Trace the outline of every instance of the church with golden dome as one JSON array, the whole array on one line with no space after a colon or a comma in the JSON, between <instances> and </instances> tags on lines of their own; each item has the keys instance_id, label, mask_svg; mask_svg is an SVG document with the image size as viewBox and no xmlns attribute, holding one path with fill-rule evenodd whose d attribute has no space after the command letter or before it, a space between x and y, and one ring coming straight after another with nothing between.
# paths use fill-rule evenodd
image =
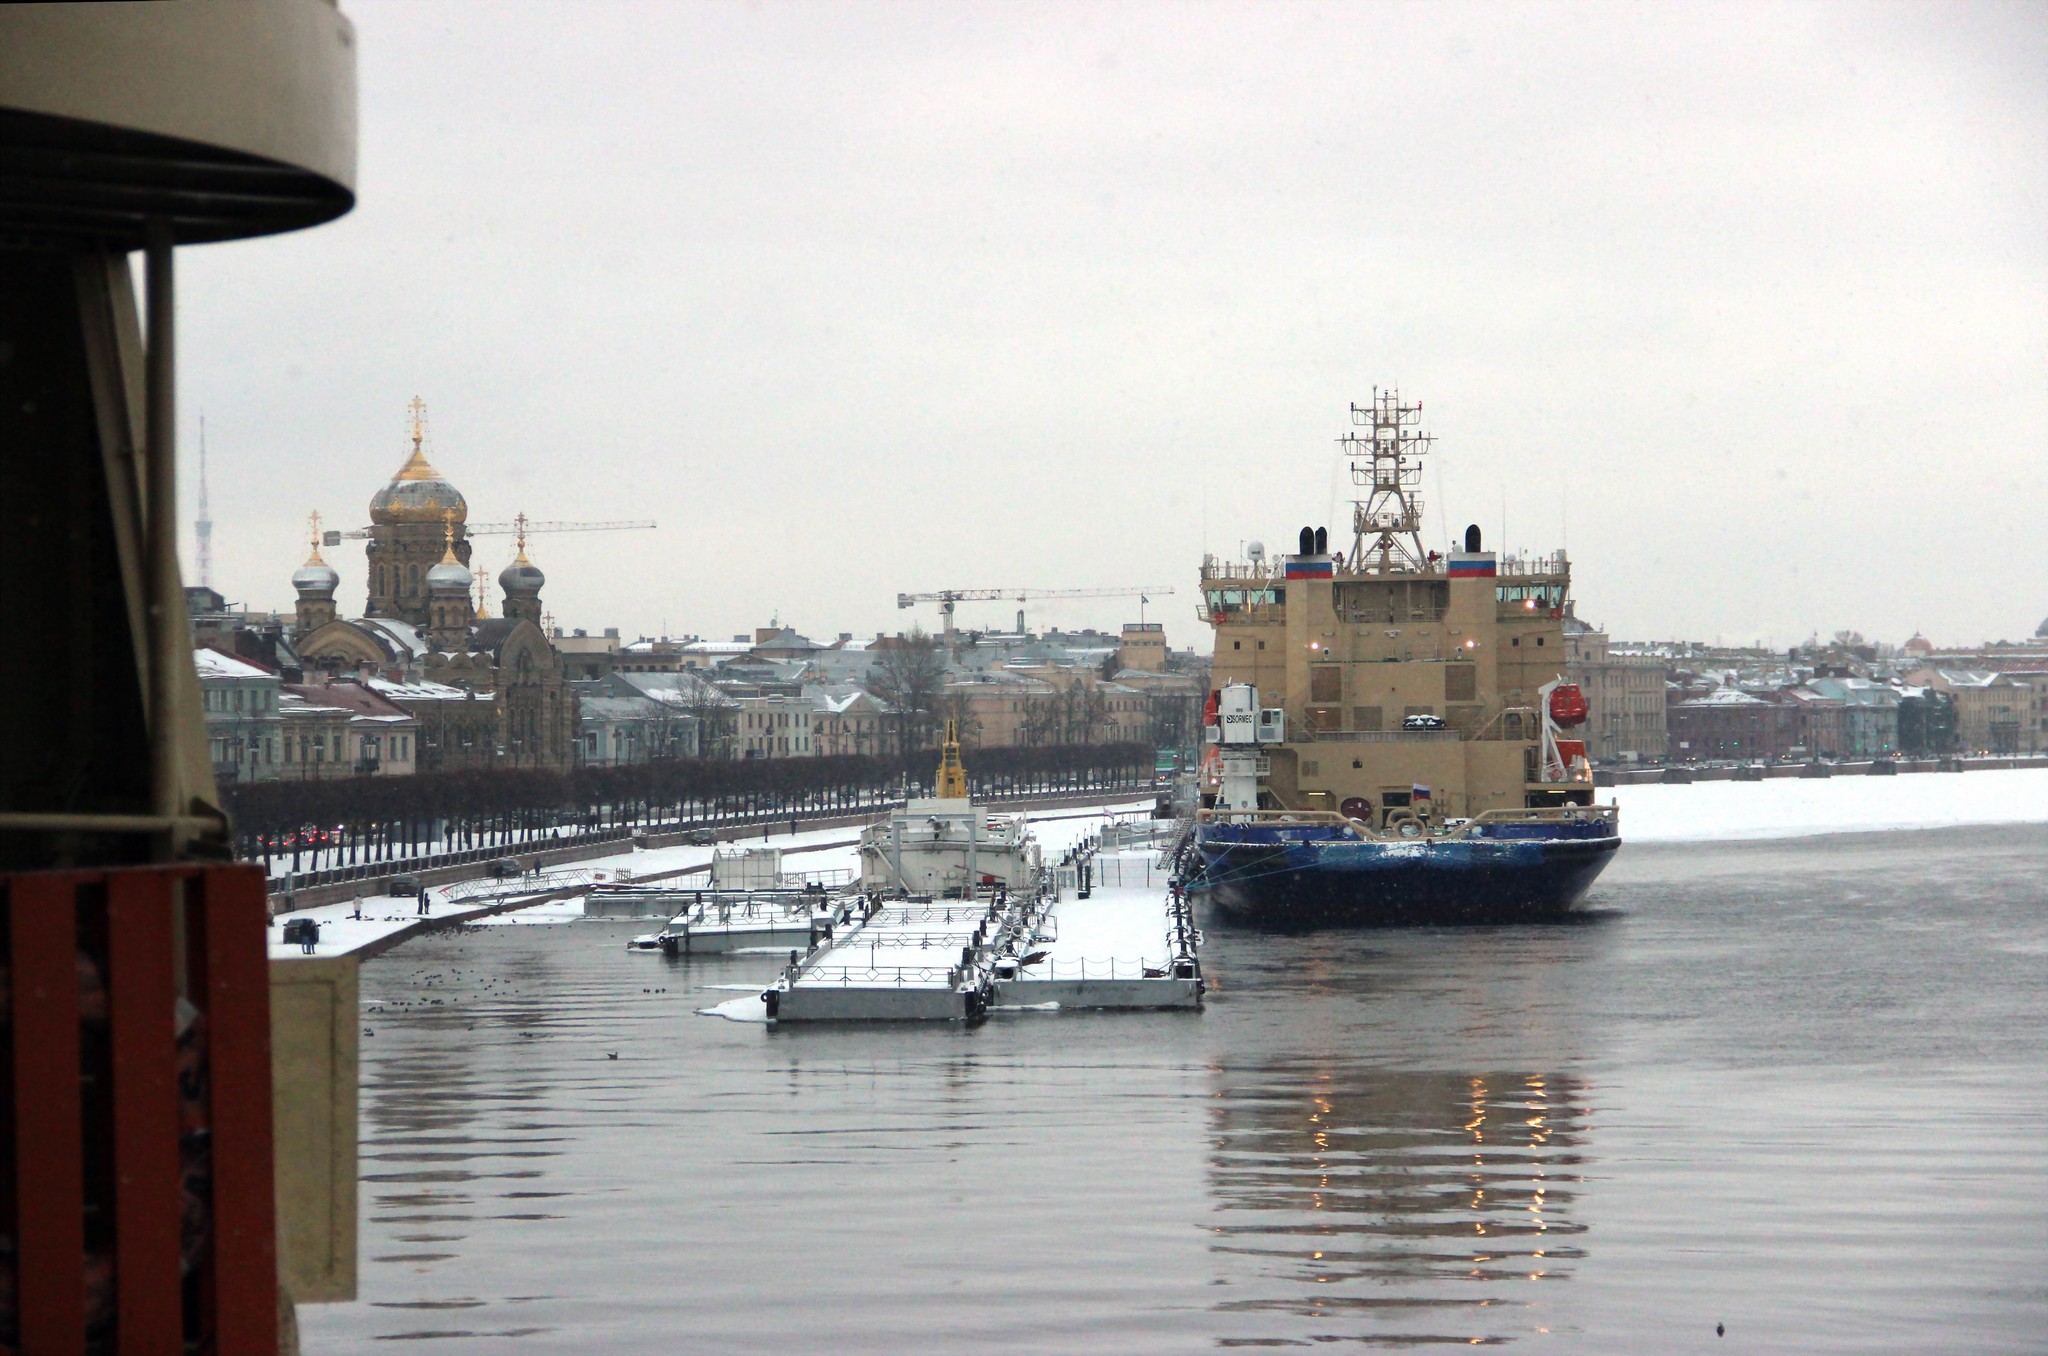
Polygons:
<instances>
[{"instance_id":1,"label":"church with golden dome","mask_svg":"<svg viewBox=\"0 0 2048 1356\"><path fill-rule=\"evenodd\" d=\"M412 711L420 723L418 768L422 772L503 767L567 768L574 763L578 737L578 705L566 684L562 660L542 629L544 573L528 558L522 518L514 561L497 577L503 595L502 616L488 616L480 587L473 596L467 500L427 459L424 406L416 399L411 406L411 453L393 478L371 498L367 545L367 604L363 617L345 620L337 615L338 574L322 557L316 519L311 557L291 578L298 595L294 648L311 678L361 681Z\"/></svg>"}]
</instances>

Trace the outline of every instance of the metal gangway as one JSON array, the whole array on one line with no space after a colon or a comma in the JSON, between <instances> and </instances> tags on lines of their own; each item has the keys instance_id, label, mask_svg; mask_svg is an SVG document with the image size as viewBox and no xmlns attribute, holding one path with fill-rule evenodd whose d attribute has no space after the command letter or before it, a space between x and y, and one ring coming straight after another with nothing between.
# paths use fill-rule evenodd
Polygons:
<instances>
[{"instance_id":1,"label":"metal gangway","mask_svg":"<svg viewBox=\"0 0 2048 1356\"><path fill-rule=\"evenodd\" d=\"M585 889L599 883L595 873L588 869L530 872L514 876L494 877L488 876L460 882L444 888L444 898L450 902L485 902L519 896Z\"/></svg>"}]
</instances>

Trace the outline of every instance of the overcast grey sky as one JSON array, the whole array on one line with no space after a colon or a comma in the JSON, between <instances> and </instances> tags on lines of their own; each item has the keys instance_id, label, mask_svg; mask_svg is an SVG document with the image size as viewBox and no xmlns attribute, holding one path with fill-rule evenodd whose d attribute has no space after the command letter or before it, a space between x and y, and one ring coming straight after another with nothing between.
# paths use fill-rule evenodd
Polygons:
<instances>
[{"instance_id":1,"label":"overcast grey sky","mask_svg":"<svg viewBox=\"0 0 2048 1356\"><path fill-rule=\"evenodd\" d=\"M2048 610L2048 5L1045 5L343 4L358 26L362 101L360 205L328 228L181 254L184 444L208 416L217 586L254 606L288 606L309 509L349 527L404 458L406 401L428 400L436 465L468 496L472 519L656 517L660 532L535 539L559 625L724 636L779 617L816 636L936 622L894 607L900 590L1176 584L1150 611L1177 645L1210 643L1193 610L1200 555L1320 522L1349 542L1333 441L1376 382L1421 400L1438 449L1425 483L1433 542L1474 519L1511 548L1571 550L1581 613L1623 636L1793 641L1816 629L1961 642L2026 635ZM1034 606L1034 625L1134 619L1136 600ZM349 610L362 606L363 557L357 544L332 552ZM962 606L962 624L1007 623L1010 604ZM510 542L478 542L494 571Z\"/></svg>"}]
</instances>

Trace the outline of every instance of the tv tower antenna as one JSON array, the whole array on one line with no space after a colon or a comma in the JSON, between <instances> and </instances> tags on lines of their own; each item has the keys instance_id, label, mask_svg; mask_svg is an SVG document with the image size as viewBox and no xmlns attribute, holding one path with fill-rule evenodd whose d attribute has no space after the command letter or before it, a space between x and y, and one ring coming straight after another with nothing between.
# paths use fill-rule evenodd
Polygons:
<instances>
[{"instance_id":1,"label":"tv tower antenna","mask_svg":"<svg viewBox=\"0 0 2048 1356\"><path fill-rule=\"evenodd\" d=\"M206 474L206 452L205 421L203 413L199 416L199 480L195 529L198 581L201 586L210 589L212 566L211 537L213 525L210 515Z\"/></svg>"}]
</instances>

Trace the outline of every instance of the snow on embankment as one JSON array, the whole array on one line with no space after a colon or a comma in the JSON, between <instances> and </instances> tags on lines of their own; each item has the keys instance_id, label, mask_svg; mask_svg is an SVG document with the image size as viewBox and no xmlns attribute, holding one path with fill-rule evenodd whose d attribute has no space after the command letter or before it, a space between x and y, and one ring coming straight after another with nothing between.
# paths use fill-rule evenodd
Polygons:
<instances>
[{"instance_id":1,"label":"snow on embankment","mask_svg":"<svg viewBox=\"0 0 2048 1356\"><path fill-rule=\"evenodd\" d=\"M1758 782L1701 782L1688 785L1634 785L1601 790L1599 800L1619 799L1623 840L1636 843L1715 841L2048 821L2048 769L2015 769L1952 774L1932 773L1877 777L1851 774L1824 779L1774 779Z\"/></svg>"}]
</instances>

